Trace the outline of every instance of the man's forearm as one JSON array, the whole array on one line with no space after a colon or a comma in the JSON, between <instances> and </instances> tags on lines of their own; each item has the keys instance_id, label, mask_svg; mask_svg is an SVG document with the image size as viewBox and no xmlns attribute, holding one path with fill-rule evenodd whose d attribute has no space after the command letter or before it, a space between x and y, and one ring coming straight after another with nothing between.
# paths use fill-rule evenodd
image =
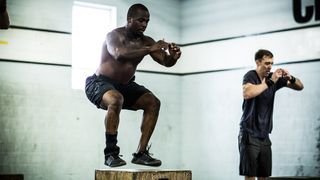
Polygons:
<instances>
[{"instance_id":1,"label":"man's forearm","mask_svg":"<svg viewBox=\"0 0 320 180\"><path fill-rule=\"evenodd\" d=\"M250 99L255 97L259 95L268 88L268 85L264 82L262 83L257 85L251 84L249 84L243 85L243 95L244 99Z\"/></svg>"},{"instance_id":2,"label":"man's forearm","mask_svg":"<svg viewBox=\"0 0 320 180\"><path fill-rule=\"evenodd\" d=\"M144 57L145 55L149 54L150 51L150 47L146 47L148 46L137 49L130 49L128 48L121 50L117 48L116 49L114 58L119 61L124 61L128 59L135 59L140 57Z\"/></svg>"},{"instance_id":3,"label":"man's forearm","mask_svg":"<svg viewBox=\"0 0 320 180\"><path fill-rule=\"evenodd\" d=\"M292 76L292 78L293 78L295 79L290 79L289 82L288 87L289 87L295 90L302 90L304 87L301 81L299 81L301 80L297 78Z\"/></svg>"}]
</instances>

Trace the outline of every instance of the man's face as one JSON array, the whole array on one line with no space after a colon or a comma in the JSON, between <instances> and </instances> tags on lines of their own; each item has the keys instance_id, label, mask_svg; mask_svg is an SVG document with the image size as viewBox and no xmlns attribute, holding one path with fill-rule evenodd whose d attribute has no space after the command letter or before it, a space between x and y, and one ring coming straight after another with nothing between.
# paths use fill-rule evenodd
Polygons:
<instances>
[{"instance_id":1,"label":"man's face","mask_svg":"<svg viewBox=\"0 0 320 180\"><path fill-rule=\"evenodd\" d=\"M264 57L260 60L258 60L256 61L257 67L257 69L261 72L266 75L271 71L273 64L273 58L268 57L266 56L262 56Z\"/></svg>"},{"instance_id":2,"label":"man's face","mask_svg":"<svg viewBox=\"0 0 320 180\"><path fill-rule=\"evenodd\" d=\"M144 10L137 10L137 12L133 17L129 17L128 22L128 26L133 33L137 35L142 36L147 27L149 20L149 12Z\"/></svg>"}]
</instances>

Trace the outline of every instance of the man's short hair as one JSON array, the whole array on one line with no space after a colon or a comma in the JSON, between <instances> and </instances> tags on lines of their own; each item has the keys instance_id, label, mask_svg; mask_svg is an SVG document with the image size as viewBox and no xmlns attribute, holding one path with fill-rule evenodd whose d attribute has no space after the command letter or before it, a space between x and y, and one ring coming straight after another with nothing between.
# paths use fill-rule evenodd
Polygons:
<instances>
[{"instance_id":1,"label":"man's short hair","mask_svg":"<svg viewBox=\"0 0 320 180\"><path fill-rule=\"evenodd\" d=\"M273 54L268 50L264 49L259 49L255 54L255 61L259 60L259 61L263 59L264 56L271 58L273 58Z\"/></svg>"},{"instance_id":2,"label":"man's short hair","mask_svg":"<svg viewBox=\"0 0 320 180\"><path fill-rule=\"evenodd\" d=\"M143 10L148 11L147 7L142 4L138 3L139 4L133 4L128 10L127 14L127 18L132 17L133 17L136 12L138 11L136 10Z\"/></svg>"}]
</instances>

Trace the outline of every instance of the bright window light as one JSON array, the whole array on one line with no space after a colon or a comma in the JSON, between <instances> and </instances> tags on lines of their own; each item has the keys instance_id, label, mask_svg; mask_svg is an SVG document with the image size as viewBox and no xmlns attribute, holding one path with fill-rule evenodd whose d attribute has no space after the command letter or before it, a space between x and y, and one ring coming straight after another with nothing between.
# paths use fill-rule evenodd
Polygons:
<instances>
[{"instance_id":1,"label":"bright window light","mask_svg":"<svg viewBox=\"0 0 320 180\"><path fill-rule=\"evenodd\" d=\"M93 74L96 70L100 62L101 52L102 48L102 44L105 39L107 33L116 27L116 8L108 6L89 3L85 3L76 1L74 3L72 14L72 89L84 89L86 77Z\"/></svg>"}]
</instances>

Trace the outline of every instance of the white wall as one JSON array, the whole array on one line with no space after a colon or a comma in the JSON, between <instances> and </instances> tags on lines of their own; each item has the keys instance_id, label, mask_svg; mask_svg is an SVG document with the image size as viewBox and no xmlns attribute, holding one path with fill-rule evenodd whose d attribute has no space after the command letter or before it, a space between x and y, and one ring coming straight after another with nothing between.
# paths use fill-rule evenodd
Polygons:
<instances>
[{"instance_id":1,"label":"white wall","mask_svg":"<svg viewBox=\"0 0 320 180\"><path fill-rule=\"evenodd\" d=\"M163 169L192 169L193 179L244 179L238 175L238 157L237 140L238 126L241 114L241 85L243 73L254 67L253 54L259 48L267 48L274 52L276 62L303 62L284 66L305 83L305 90L298 92L285 89L277 93L274 116L274 130L272 135L274 160L273 174L277 176L308 175L320 176L319 167L319 84L319 61L302 63L306 60L320 59L319 49L319 27L253 36L182 47L183 54L176 67L171 69L163 68L148 58L140 65L139 70L179 73L199 72L235 68L240 68L234 70L182 76L137 72L137 81L149 88L158 96L162 103L158 125L151 140L152 144L151 152L163 161ZM96 109L86 98L83 92L71 89L71 46L70 34L51 33L13 28L6 31L0 31L0 40L8 43L0 43L0 59L63 64L68 66L54 66L0 61L0 173L24 173L26 179L93 179L95 168L106 168L103 163L104 132L103 127L104 111ZM165 1L87 0L91 2L117 6L118 26L124 25L127 8L133 3L138 2L144 3L150 9L151 19L146 34L158 39L178 42L182 44L284 29L320 23L314 21L304 24L293 22L291 1L255 1L249 0L235 1L205 0ZM12 25L60 31L71 32L71 12L73 1L32 0L9 0L8 5ZM119 143L124 158L129 164L123 168L148 168L130 164L131 153L136 149L141 117L141 112L122 111L119 133ZM312 0L306 0L304 4L313 4Z\"/></svg>"},{"instance_id":2,"label":"white wall","mask_svg":"<svg viewBox=\"0 0 320 180\"><path fill-rule=\"evenodd\" d=\"M9 0L8 4L10 19L12 25L34 28L46 29L59 31L72 32L72 10L73 0L25 0L21 1L17 0ZM179 22L180 18L180 11L179 7L180 5L178 1L173 1L167 0L158 2L145 0L132 1L122 0L78 0L81 2L87 2L113 6L117 6L117 17L118 15L117 25L120 26L124 25L126 21L126 14L129 7L134 3L143 3L149 8L151 15L151 20L149 24L149 29L145 32L148 34L152 34L154 38L159 39L165 38L174 41L179 41L179 28L176 26Z\"/></svg>"},{"instance_id":3,"label":"white wall","mask_svg":"<svg viewBox=\"0 0 320 180\"><path fill-rule=\"evenodd\" d=\"M222 0L183 0L181 8L182 12L181 33L181 43L191 43L201 41L205 41L223 38L253 34L285 29L295 27L299 27L305 25L296 23L293 16L292 4L292 0L285 0L281 1L275 0L261 0L257 1L253 0L230 0L226 1ZM302 7L314 5L314 0L302 0ZM313 14L313 19L307 23L308 25L317 24Z\"/></svg>"},{"instance_id":4,"label":"white wall","mask_svg":"<svg viewBox=\"0 0 320 180\"><path fill-rule=\"evenodd\" d=\"M273 174L278 175L315 176L320 176L320 128L320 115L319 111L320 107L319 99L320 95L320 87L319 83L314 83L320 81L320 62L316 62L312 63L307 63L287 65L283 65L282 67L290 70L295 75L299 77L303 81L305 88L304 90L300 92L284 89L279 91L276 96L274 118L274 128L271 137L273 140L273 156L274 163Z\"/></svg>"},{"instance_id":5,"label":"white wall","mask_svg":"<svg viewBox=\"0 0 320 180\"><path fill-rule=\"evenodd\" d=\"M53 33L44 32L18 29L12 29L5 31L0 31L0 39L8 44L0 44L0 50L1 58L11 60L15 60L32 62L49 63L60 64L71 65L71 56L72 52L71 45L71 35L67 34Z\"/></svg>"}]
</instances>

